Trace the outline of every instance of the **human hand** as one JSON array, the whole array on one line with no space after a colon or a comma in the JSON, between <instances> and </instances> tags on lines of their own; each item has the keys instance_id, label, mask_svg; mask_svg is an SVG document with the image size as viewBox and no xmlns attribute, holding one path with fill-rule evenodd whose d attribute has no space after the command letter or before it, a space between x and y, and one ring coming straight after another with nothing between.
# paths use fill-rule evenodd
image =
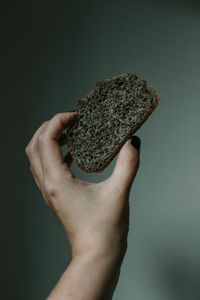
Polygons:
<instances>
[{"instance_id":1,"label":"human hand","mask_svg":"<svg viewBox=\"0 0 200 300\"><path fill-rule=\"evenodd\" d=\"M105 253L109 251L125 251L127 246L127 235L129 227L129 195L131 187L139 166L139 151L127 141L119 152L116 164L112 175L107 179L99 183L91 183L77 179L70 169L72 158L69 151L64 158L62 155L61 146L66 136L63 131L72 119L79 114L76 112L58 113L49 121L44 122L41 126L35 133L27 146L25 151L30 161L30 169L47 205L52 211L62 225L65 231L72 249L72 258L86 252L98 249L99 253ZM135 137L137 143L137 137Z\"/></svg>"},{"instance_id":2,"label":"human hand","mask_svg":"<svg viewBox=\"0 0 200 300\"><path fill-rule=\"evenodd\" d=\"M63 131L77 114L77 112L71 113L61 113L54 116L51 120L44 123L41 126L35 133L25 150L30 162L30 169L38 187L41 191L45 202L55 215L63 227L70 243L72 252L72 261L49 296L49 300L59 299L66 300L70 299L86 300L111 299L119 277L121 264L127 248L127 237L129 226L129 195L131 187L139 166L139 152L136 148L140 147L140 140L136 136L132 139L134 143L135 147L132 146L129 141L125 143L119 153L113 173L109 178L99 183L92 183L76 179L70 168L72 162L72 158L69 152L63 158L61 150L61 146L65 144L66 136Z\"/></svg>"}]
</instances>

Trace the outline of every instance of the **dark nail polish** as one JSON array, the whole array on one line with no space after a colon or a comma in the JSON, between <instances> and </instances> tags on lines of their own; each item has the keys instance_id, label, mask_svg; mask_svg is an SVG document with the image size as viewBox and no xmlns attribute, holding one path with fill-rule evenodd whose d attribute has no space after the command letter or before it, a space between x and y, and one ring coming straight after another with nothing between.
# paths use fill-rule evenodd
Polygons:
<instances>
[{"instance_id":1,"label":"dark nail polish","mask_svg":"<svg viewBox=\"0 0 200 300\"><path fill-rule=\"evenodd\" d=\"M132 136L131 140L131 144L138 150L140 150L141 145L141 141L139 137L137 136Z\"/></svg>"}]
</instances>

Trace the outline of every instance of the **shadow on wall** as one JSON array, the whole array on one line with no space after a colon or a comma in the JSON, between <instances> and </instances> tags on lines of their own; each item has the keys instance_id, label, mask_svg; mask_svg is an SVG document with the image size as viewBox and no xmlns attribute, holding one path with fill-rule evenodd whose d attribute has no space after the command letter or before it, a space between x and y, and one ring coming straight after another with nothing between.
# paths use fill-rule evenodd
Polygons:
<instances>
[{"instance_id":1,"label":"shadow on wall","mask_svg":"<svg viewBox=\"0 0 200 300\"><path fill-rule=\"evenodd\" d=\"M167 294L171 294L169 296L171 300L200 300L200 261L192 261L192 258L188 256L188 257L181 253L181 248L178 252L176 248L176 253L169 253L160 256L157 261L158 265L160 278L162 281Z\"/></svg>"}]
</instances>

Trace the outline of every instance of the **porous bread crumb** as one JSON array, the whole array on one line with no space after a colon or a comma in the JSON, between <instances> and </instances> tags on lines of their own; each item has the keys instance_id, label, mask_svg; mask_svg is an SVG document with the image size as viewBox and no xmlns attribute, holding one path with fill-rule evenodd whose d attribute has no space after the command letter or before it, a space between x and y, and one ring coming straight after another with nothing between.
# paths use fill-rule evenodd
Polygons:
<instances>
[{"instance_id":1,"label":"porous bread crumb","mask_svg":"<svg viewBox=\"0 0 200 300\"><path fill-rule=\"evenodd\" d=\"M67 132L67 143L71 154L75 161L81 168L87 172L97 172L104 169L114 157L128 138L130 134L153 110L157 104L158 100L158 96L154 88L145 80L136 76L135 74L128 73L124 73L118 76L108 78L97 83L97 86L91 90L89 94L78 101L78 109L79 115L71 121L70 125Z\"/></svg>"}]
</instances>

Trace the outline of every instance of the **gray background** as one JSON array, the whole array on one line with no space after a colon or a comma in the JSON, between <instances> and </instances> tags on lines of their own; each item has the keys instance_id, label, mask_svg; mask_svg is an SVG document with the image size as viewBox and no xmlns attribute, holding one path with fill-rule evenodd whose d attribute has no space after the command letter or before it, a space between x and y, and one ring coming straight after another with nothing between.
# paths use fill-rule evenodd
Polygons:
<instances>
[{"instance_id":1,"label":"gray background","mask_svg":"<svg viewBox=\"0 0 200 300\"><path fill-rule=\"evenodd\" d=\"M29 165L24 153L24 148L35 131L41 123L50 118L56 113L76 109L76 101L87 94L98 80L125 72L133 72L146 79L155 86L160 96L160 105L137 133L142 140L141 159L141 166L130 195L131 216L128 250L123 264L119 283L114 296L115 300L128 299L147 300L169 300L200 299L200 238L199 234L200 218L200 141L199 136L200 116L200 6L197 1L157 1L153 0L93 1L0 1L1 55L1 128L1 171L2 177L1 198L1 299L45 299L70 261L71 254L64 232L52 214L46 207L29 171ZM107 178L112 172L116 159L100 174L86 174L74 165L72 168L78 178L96 182Z\"/></svg>"}]
</instances>

